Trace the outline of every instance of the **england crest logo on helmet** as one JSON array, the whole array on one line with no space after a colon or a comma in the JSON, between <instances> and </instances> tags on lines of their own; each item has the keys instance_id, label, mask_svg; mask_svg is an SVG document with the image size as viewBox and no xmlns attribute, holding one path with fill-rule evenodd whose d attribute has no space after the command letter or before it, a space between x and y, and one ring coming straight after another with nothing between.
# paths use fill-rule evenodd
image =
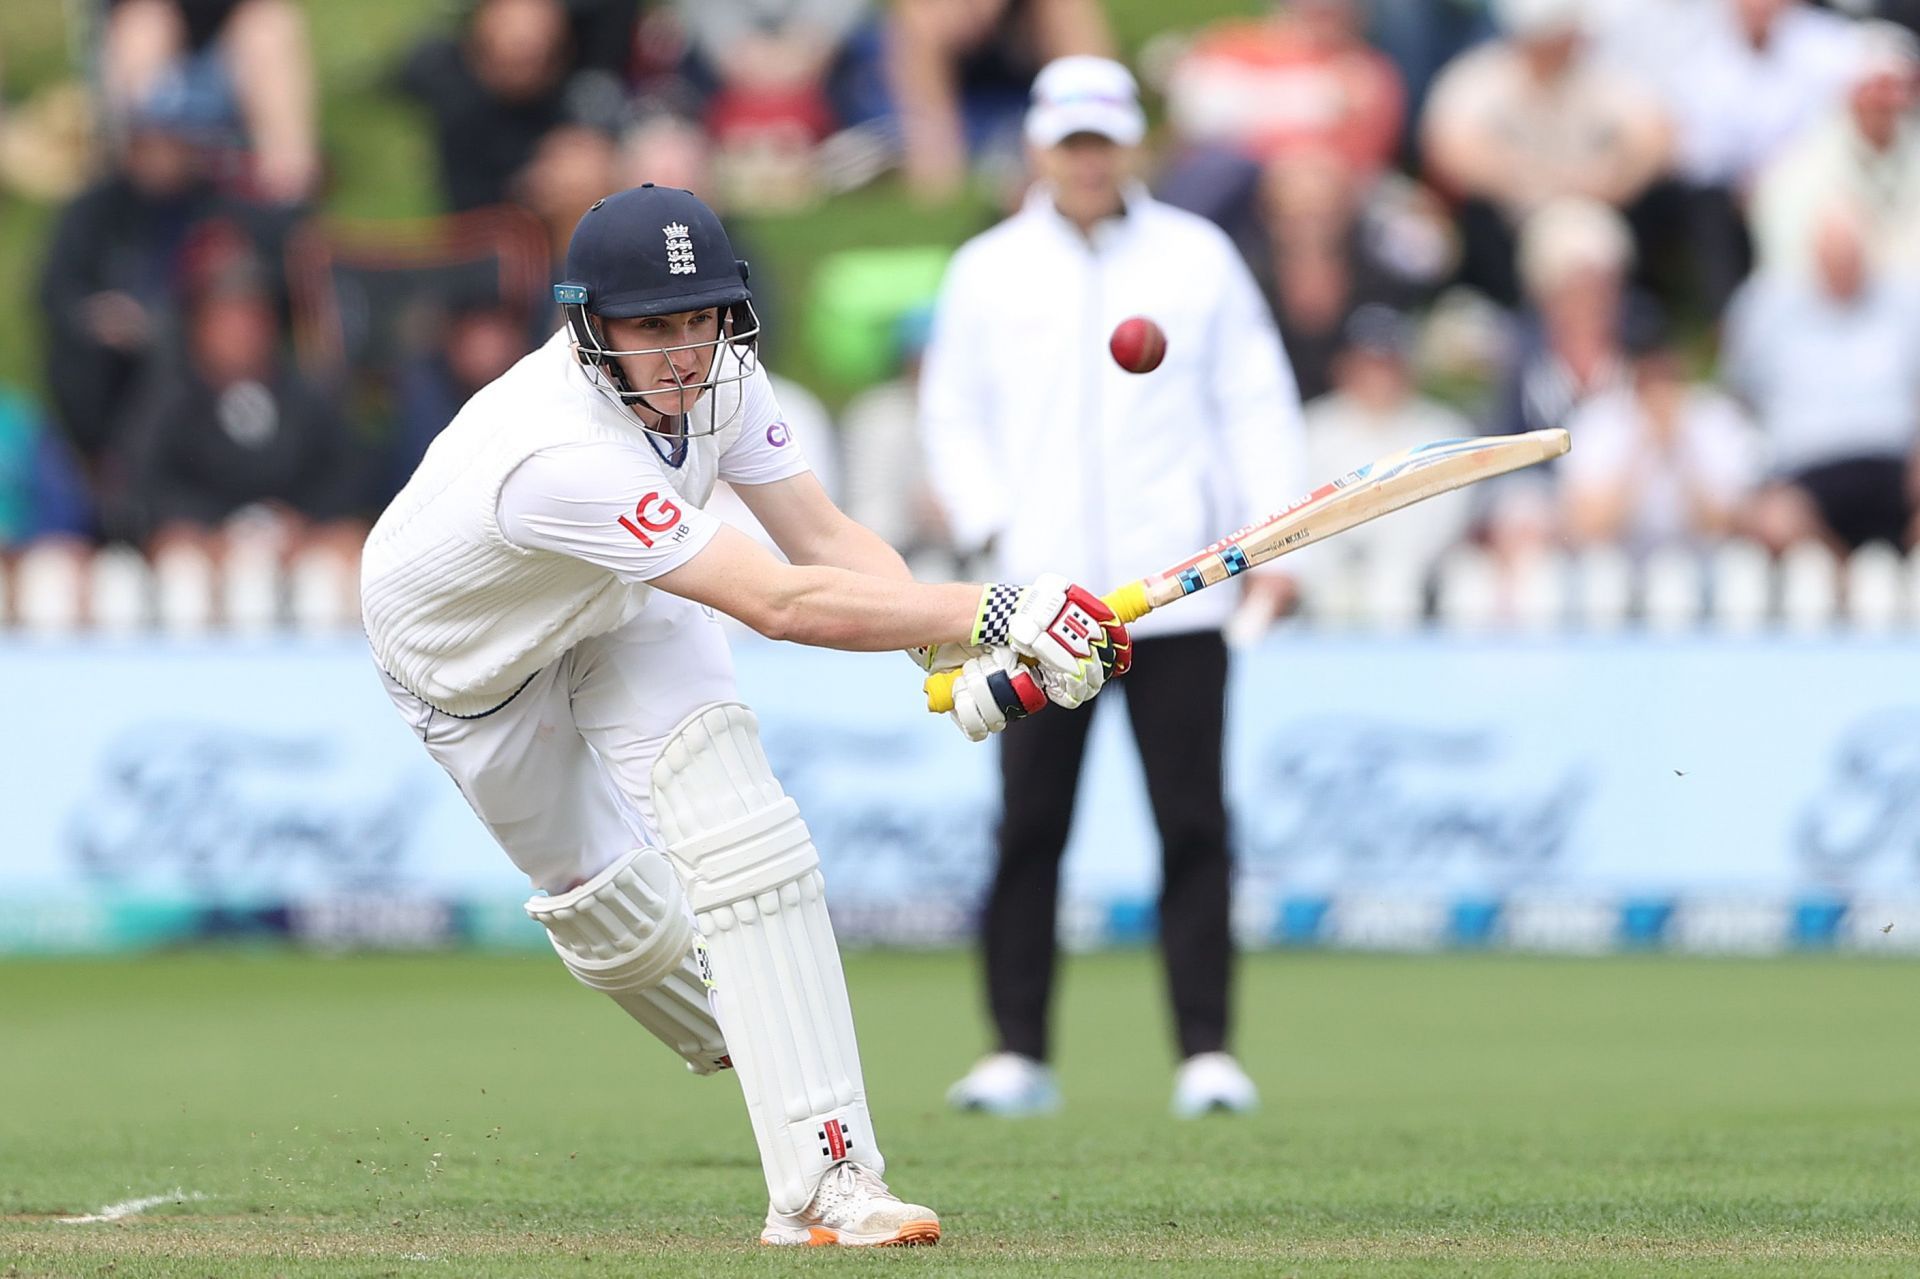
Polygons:
<instances>
[{"instance_id":1,"label":"england crest logo on helmet","mask_svg":"<svg viewBox=\"0 0 1920 1279\"><path fill-rule=\"evenodd\" d=\"M681 223L673 223L662 228L666 239L666 251L669 274L692 274L698 270L688 226Z\"/></svg>"}]
</instances>

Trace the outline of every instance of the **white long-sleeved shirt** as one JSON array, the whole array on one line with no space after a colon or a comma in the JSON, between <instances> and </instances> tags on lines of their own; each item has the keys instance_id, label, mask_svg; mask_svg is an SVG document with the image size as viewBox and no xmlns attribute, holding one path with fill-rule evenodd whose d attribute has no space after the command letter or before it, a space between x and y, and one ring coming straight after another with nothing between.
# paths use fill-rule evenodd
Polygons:
<instances>
[{"instance_id":1,"label":"white long-sleeved shirt","mask_svg":"<svg viewBox=\"0 0 1920 1279\"><path fill-rule=\"evenodd\" d=\"M1258 515L1282 507L1305 491L1299 398L1270 312L1228 237L1210 222L1130 189L1124 214L1104 220L1086 237L1057 211L1048 192L1036 187L1020 212L960 248L943 283L924 369L920 421L933 484L961 549L992 545L996 577L1019 584L1051 570L1102 592L1180 561ZM1120 320L1136 314L1154 318L1168 334L1167 358L1145 376L1126 373L1108 355L1108 337ZM1141 621L1134 633L1145 636L1218 628L1232 612L1237 593L1216 588Z\"/></svg>"}]
</instances>

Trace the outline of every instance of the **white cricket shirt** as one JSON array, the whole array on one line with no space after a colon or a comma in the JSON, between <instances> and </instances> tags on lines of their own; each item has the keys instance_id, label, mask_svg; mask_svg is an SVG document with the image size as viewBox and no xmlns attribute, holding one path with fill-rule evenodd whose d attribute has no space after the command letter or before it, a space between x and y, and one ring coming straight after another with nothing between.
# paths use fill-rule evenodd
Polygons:
<instances>
[{"instance_id":1,"label":"white cricket shirt","mask_svg":"<svg viewBox=\"0 0 1920 1279\"><path fill-rule=\"evenodd\" d=\"M711 540L720 522L702 509L717 479L748 484L773 482L808 469L783 421L763 369L742 384L709 392L727 424L712 435L688 438L674 448L644 432L633 415L596 390L562 331L472 398L429 449L419 468L376 523L362 556L362 605L367 631L377 662L404 688L449 715L480 715L507 700L531 675L586 638L612 630L641 613L652 591L644 583L689 561Z\"/></svg>"}]
</instances>

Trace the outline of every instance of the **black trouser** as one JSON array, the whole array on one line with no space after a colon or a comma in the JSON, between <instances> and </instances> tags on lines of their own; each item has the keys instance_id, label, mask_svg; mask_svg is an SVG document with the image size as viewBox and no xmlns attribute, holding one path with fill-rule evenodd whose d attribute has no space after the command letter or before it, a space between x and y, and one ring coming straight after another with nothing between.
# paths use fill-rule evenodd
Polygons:
<instances>
[{"instance_id":1,"label":"black trouser","mask_svg":"<svg viewBox=\"0 0 1920 1279\"><path fill-rule=\"evenodd\" d=\"M1163 883L1159 901L1159 931L1182 1057L1225 1047L1232 949L1229 928L1229 862L1222 774L1222 742L1228 653L1218 631L1135 641L1135 667L1120 682L1162 846ZM1055 968L1059 872L1092 713L1105 698L1074 712L1050 706L1000 737L1003 798L998 867L985 910L983 940L989 1003L1001 1049L1044 1060L1048 1053L1048 1015Z\"/></svg>"}]
</instances>

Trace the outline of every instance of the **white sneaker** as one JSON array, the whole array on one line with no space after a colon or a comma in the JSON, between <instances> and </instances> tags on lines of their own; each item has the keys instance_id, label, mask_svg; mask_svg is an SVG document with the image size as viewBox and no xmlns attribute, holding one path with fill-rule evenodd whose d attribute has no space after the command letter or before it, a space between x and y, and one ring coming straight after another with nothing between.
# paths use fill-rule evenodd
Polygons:
<instances>
[{"instance_id":1,"label":"white sneaker","mask_svg":"<svg viewBox=\"0 0 1920 1279\"><path fill-rule=\"evenodd\" d=\"M957 1109L989 1113L1004 1117L1024 1117L1051 1113L1060 1109L1061 1097L1051 1068L1042 1062L1016 1053L1000 1052L985 1057L947 1091L947 1102Z\"/></svg>"},{"instance_id":2,"label":"white sneaker","mask_svg":"<svg viewBox=\"0 0 1920 1279\"><path fill-rule=\"evenodd\" d=\"M843 1246L936 1245L941 1233L937 1214L923 1206L901 1202L874 1171L847 1160L831 1165L821 1178L811 1203L799 1214L782 1214L769 1209L760 1242L772 1245Z\"/></svg>"},{"instance_id":3,"label":"white sneaker","mask_svg":"<svg viewBox=\"0 0 1920 1279\"><path fill-rule=\"evenodd\" d=\"M1250 1113L1257 1110L1259 1102L1257 1088L1235 1059L1224 1051L1195 1054L1182 1063L1176 1074L1171 1108L1175 1117L1192 1118L1211 1112Z\"/></svg>"}]
</instances>

